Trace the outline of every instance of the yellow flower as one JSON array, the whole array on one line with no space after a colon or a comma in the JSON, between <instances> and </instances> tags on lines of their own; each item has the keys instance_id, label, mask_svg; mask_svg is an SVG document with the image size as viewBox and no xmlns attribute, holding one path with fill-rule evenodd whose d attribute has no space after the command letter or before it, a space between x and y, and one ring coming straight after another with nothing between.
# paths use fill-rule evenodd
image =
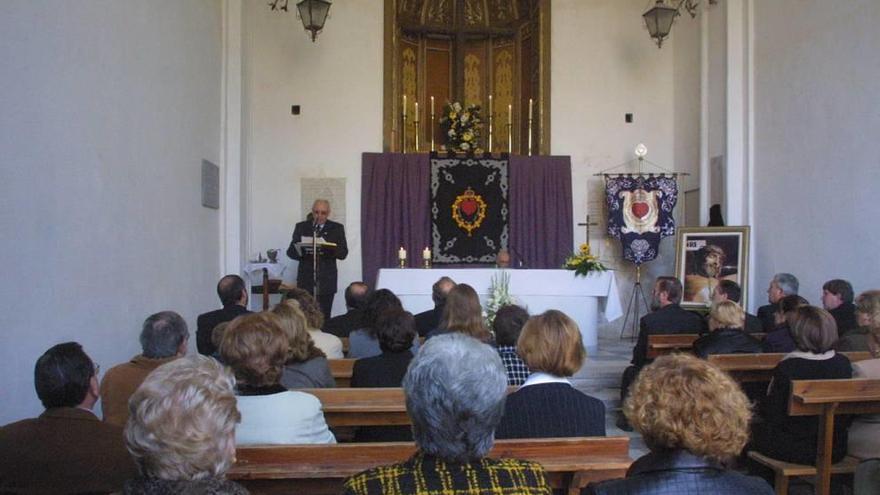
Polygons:
<instances>
[{"instance_id":1,"label":"yellow flower","mask_svg":"<svg viewBox=\"0 0 880 495\"><path fill-rule=\"evenodd\" d=\"M453 111L449 113L449 118L454 120L457 117L457 113Z\"/></svg>"},{"instance_id":2,"label":"yellow flower","mask_svg":"<svg viewBox=\"0 0 880 495\"><path fill-rule=\"evenodd\" d=\"M465 141L471 141L473 137L473 134L469 131L467 132L466 132L462 135L462 139Z\"/></svg>"},{"instance_id":3,"label":"yellow flower","mask_svg":"<svg viewBox=\"0 0 880 495\"><path fill-rule=\"evenodd\" d=\"M590 247L588 243L584 243L580 245L580 252L583 253L587 254L590 253Z\"/></svg>"}]
</instances>

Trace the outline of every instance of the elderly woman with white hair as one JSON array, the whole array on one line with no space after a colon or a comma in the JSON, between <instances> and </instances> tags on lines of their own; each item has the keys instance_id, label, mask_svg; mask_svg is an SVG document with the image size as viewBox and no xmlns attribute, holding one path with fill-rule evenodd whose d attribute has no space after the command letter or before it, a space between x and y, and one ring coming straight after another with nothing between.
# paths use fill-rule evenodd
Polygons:
<instances>
[{"instance_id":1,"label":"elderly woman with white hair","mask_svg":"<svg viewBox=\"0 0 880 495\"><path fill-rule=\"evenodd\" d=\"M125 439L127 447L137 464L141 476L126 483L123 494L158 495L176 493L222 494L248 494L247 490L235 483L224 479L225 474L235 460L235 428L240 419L234 394L235 380L231 373L215 360L205 356L192 356L167 363L151 372L129 401L130 414L125 430Z\"/></svg>"},{"instance_id":2,"label":"elderly woman with white hair","mask_svg":"<svg viewBox=\"0 0 880 495\"><path fill-rule=\"evenodd\" d=\"M413 435L419 451L403 463L370 469L348 479L344 487L345 494L438 494L455 493L459 495L491 493L551 494L543 468L535 462L512 459L494 459L487 456L494 442L494 431L503 414L507 383L506 372L499 356L491 347L467 335L454 332L435 337L427 341L411 362L403 383L408 413L413 423Z\"/></svg>"}]
</instances>

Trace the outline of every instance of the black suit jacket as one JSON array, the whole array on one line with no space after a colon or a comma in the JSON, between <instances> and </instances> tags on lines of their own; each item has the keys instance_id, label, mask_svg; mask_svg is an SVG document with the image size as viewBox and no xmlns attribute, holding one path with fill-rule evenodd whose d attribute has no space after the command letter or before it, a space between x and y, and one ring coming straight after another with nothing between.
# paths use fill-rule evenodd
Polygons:
<instances>
[{"instance_id":1,"label":"black suit jacket","mask_svg":"<svg viewBox=\"0 0 880 495\"><path fill-rule=\"evenodd\" d=\"M220 309L199 315L197 319L197 330L196 334L197 340L197 349L199 353L210 356L214 355L218 350L211 341L212 332L215 326L221 323L230 321L241 315L251 313L246 308L237 304L233 304Z\"/></svg>"},{"instance_id":2,"label":"black suit jacket","mask_svg":"<svg viewBox=\"0 0 880 495\"><path fill-rule=\"evenodd\" d=\"M359 359L355 362L352 374L351 387L373 388L378 387L401 387L403 378L406 373L408 365L413 358L412 352L408 350L400 353L383 352L381 355ZM355 442L373 442L412 441L412 432L410 426L369 426L358 428L355 435Z\"/></svg>"},{"instance_id":3,"label":"black suit jacket","mask_svg":"<svg viewBox=\"0 0 880 495\"><path fill-rule=\"evenodd\" d=\"M855 312L855 305L850 302L845 302L829 312L834 318L838 328L838 334L842 336L850 330L858 328Z\"/></svg>"},{"instance_id":4,"label":"black suit jacket","mask_svg":"<svg viewBox=\"0 0 880 495\"><path fill-rule=\"evenodd\" d=\"M504 416L495 431L495 438L535 438L605 436L605 407L602 401L587 395L575 389L569 384L556 382L523 386L506 397Z\"/></svg>"},{"instance_id":5,"label":"black suit jacket","mask_svg":"<svg viewBox=\"0 0 880 495\"><path fill-rule=\"evenodd\" d=\"M768 304L759 307L757 313L757 318L761 321L764 333L768 333L772 331L776 328L775 315L777 308L777 304Z\"/></svg>"},{"instance_id":6,"label":"black suit jacket","mask_svg":"<svg viewBox=\"0 0 880 495\"><path fill-rule=\"evenodd\" d=\"M327 333L335 335L339 337L348 337L351 332L365 327L364 316L363 310L357 309L351 309L345 314L336 316L326 321L322 330Z\"/></svg>"},{"instance_id":7,"label":"black suit jacket","mask_svg":"<svg viewBox=\"0 0 880 495\"><path fill-rule=\"evenodd\" d=\"M346 258L348 253L347 243L343 225L339 223L327 220L319 237L323 237L328 242L335 243L337 246L333 253L325 253L319 256L318 263L319 279L318 277L319 294L335 294L337 290L337 272L336 259L342 260ZM300 262L298 267L297 278L297 286L312 293L313 289L313 257L309 253L301 256L297 253L295 245L301 241L303 237L311 237L313 233L313 224L307 221L296 223L290 244L287 250L287 256Z\"/></svg>"},{"instance_id":8,"label":"black suit jacket","mask_svg":"<svg viewBox=\"0 0 880 495\"><path fill-rule=\"evenodd\" d=\"M626 478L591 484L581 492L588 495L680 495L704 494L727 495L773 495L774 491L767 482L760 478L741 474L731 470L726 470L720 465L682 450L652 452L636 460L627 471Z\"/></svg>"},{"instance_id":9,"label":"black suit jacket","mask_svg":"<svg viewBox=\"0 0 880 495\"><path fill-rule=\"evenodd\" d=\"M640 330L636 346L633 351L632 365L641 366L647 364L647 358L648 336L656 334L696 334L701 333L705 330L704 321L697 313L685 310L679 304L670 304L642 317L640 321Z\"/></svg>"},{"instance_id":10,"label":"black suit jacket","mask_svg":"<svg viewBox=\"0 0 880 495\"><path fill-rule=\"evenodd\" d=\"M438 328L440 323L444 307L444 305L439 305L430 310L414 315L416 326L419 336L425 336L430 332Z\"/></svg>"}]
</instances>

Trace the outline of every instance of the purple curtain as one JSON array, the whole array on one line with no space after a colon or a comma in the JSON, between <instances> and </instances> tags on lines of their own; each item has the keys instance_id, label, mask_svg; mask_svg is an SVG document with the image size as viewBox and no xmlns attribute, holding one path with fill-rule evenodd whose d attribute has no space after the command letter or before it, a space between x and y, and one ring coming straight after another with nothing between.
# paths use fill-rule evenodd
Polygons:
<instances>
[{"instance_id":1,"label":"purple curtain","mask_svg":"<svg viewBox=\"0 0 880 495\"><path fill-rule=\"evenodd\" d=\"M430 222L429 201L430 162L427 154L371 153L364 153L362 159L362 196L361 215L362 265L364 282L374 288L379 268L396 267L398 263L398 249L402 246L407 250L409 267L418 267L422 262L421 251L430 244Z\"/></svg>"},{"instance_id":2,"label":"purple curtain","mask_svg":"<svg viewBox=\"0 0 880 495\"><path fill-rule=\"evenodd\" d=\"M362 272L364 281L373 288L380 268L398 266L397 253L402 244L408 251L408 267L419 267L422 263L421 250L430 244L430 161L429 154L364 153L362 157L362 203L361 208ZM566 156L511 156L509 165L510 245L513 262L525 268L559 268L572 249L573 239L573 220L570 158Z\"/></svg>"},{"instance_id":3,"label":"purple curtain","mask_svg":"<svg viewBox=\"0 0 880 495\"><path fill-rule=\"evenodd\" d=\"M523 268L548 269L560 268L566 256L571 253L573 242L573 219L570 156L510 156L509 198L510 206L510 244L512 257L517 266L522 262Z\"/></svg>"}]
</instances>

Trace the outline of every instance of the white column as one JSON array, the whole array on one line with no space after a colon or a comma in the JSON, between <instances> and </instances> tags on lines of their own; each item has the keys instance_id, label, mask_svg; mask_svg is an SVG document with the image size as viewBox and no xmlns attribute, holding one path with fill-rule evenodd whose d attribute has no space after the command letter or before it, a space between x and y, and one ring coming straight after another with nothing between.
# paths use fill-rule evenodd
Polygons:
<instances>
[{"instance_id":1,"label":"white column","mask_svg":"<svg viewBox=\"0 0 880 495\"><path fill-rule=\"evenodd\" d=\"M243 5L241 0L224 0L223 5L223 41L222 91L221 162L221 191L222 195L220 229L221 254L220 265L221 274L240 273L242 265L242 197L241 193L242 171L242 47Z\"/></svg>"},{"instance_id":2,"label":"white column","mask_svg":"<svg viewBox=\"0 0 880 495\"><path fill-rule=\"evenodd\" d=\"M725 219L728 225L741 225L748 222L748 170L751 144L749 140L750 104L751 99L749 77L751 73L750 45L748 36L750 31L750 0L727 0L725 4L727 11L727 58L726 62L727 76L727 113L726 117L727 139L726 164L726 210Z\"/></svg>"}]
</instances>

